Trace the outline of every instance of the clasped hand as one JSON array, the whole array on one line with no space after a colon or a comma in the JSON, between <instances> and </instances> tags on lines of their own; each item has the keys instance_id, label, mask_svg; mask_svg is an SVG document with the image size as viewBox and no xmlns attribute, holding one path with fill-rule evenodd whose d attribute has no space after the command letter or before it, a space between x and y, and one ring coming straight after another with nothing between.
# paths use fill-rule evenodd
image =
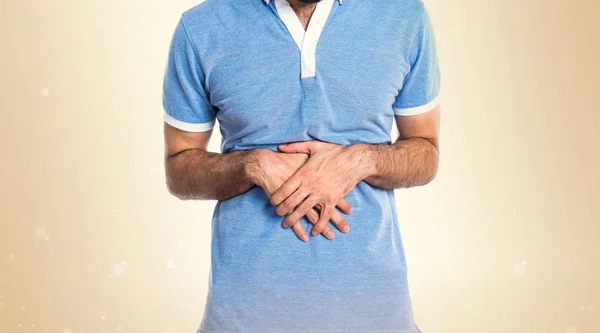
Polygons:
<instances>
[{"instance_id":1,"label":"clasped hand","mask_svg":"<svg viewBox=\"0 0 600 333\"><path fill-rule=\"evenodd\" d=\"M352 209L350 205L344 198L356 185L363 177L362 169L357 167L360 163L360 151L352 146L347 146L316 140L310 140L278 145L279 152L264 149L253 172L255 183L263 188L269 197L272 204L277 206L276 213L281 216L286 216L281 225L286 228L291 227L299 238L308 241L308 235L300 223L300 218L304 216L314 225L311 233L314 237L322 232L329 240L335 237L333 231L327 226L329 219L341 232L349 232L349 227L344 217L337 212L336 207L346 214L350 214ZM314 207L319 208L319 214L315 212Z\"/></svg>"}]
</instances>

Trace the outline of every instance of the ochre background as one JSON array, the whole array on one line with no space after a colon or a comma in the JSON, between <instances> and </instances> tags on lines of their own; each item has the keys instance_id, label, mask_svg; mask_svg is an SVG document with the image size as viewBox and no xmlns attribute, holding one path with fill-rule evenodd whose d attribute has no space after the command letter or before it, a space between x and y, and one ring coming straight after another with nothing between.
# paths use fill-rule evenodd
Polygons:
<instances>
[{"instance_id":1,"label":"ochre background","mask_svg":"<svg viewBox=\"0 0 600 333\"><path fill-rule=\"evenodd\" d=\"M195 333L203 313L208 280L211 216L215 201L181 201L169 194L164 183L161 85L169 40L180 14L197 1L130 1L20 0L0 4L0 91L1 129L0 332L58 332L69 333L124 332ZM436 33L443 79L440 168L436 180L423 187L396 190L399 217L409 268L409 279L416 321L425 333L600 333L600 189L600 112L599 108L600 6L599 1L516 0L466 1L426 0ZM210 151L219 151L219 131L213 131Z\"/></svg>"}]
</instances>

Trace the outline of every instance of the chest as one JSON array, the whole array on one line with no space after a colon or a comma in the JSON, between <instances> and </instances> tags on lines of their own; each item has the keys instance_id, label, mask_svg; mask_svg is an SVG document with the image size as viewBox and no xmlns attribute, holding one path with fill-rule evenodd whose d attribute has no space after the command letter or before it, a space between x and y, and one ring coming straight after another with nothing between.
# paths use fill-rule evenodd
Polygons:
<instances>
[{"instance_id":1,"label":"chest","mask_svg":"<svg viewBox=\"0 0 600 333\"><path fill-rule=\"evenodd\" d=\"M291 8L281 7L277 14L247 26L243 35L235 35L233 31L226 37L217 35L211 43L216 47L204 56L210 102L218 108L218 116L221 123L246 125L268 116L272 119L288 119L297 116L291 111L322 106L331 113L324 116L334 117L351 114L366 121L380 114L391 116L393 100L401 89L410 67L407 59L405 43L399 40L388 25L379 25L361 17L349 18L340 12L326 12L323 7L317 7L311 17L306 33L297 34L302 27L302 15L297 15ZM363 25L371 25L371 29L356 28ZM316 33L320 23L322 29ZM334 6L332 10L339 10Z\"/></svg>"}]
</instances>

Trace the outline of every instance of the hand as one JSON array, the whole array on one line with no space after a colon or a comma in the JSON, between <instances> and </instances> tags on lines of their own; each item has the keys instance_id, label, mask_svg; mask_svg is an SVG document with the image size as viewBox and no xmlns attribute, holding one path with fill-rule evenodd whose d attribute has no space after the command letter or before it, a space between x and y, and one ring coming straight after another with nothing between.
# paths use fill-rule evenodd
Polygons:
<instances>
[{"instance_id":1,"label":"hand","mask_svg":"<svg viewBox=\"0 0 600 333\"><path fill-rule=\"evenodd\" d=\"M263 188L269 198L277 189L283 183L303 164L308 160L308 154L303 153L293 154L275 152L269 149L262 148L253 150L254 157L246 166L246 173L255 184ZM347 225L346 221L336 210L331 217L332 222L340 231L348 232L343 230ZM300 223L291 225L296 235L304 241L308 241L308 235ZM317 212L312 208L305 214L309 223L316 224L319 216ZM349 214L351 211L351 205L344 200L339 202L338 206L344 213ZM323 229L323 233L329 240L335 237L333 230L327 226ZM287 228L291 226L283 226Z\"/></svg>"},{"instance_id":2,"label":"hand","mask_svg":"<svg viewBox=\"0 0 600 333\"><path fill-rule=\"evenodd\" d=\"M316 235L325 230L327 221L336 212L334 207L355 187L357 183L366 177L369 171L365 153L364 146L360 145L347 146L316 140L310 140L291 143L286 145L279 145L279 150L288 153L306 153L310 155L309 159L271 195L271 203L277 206L277 214L281 216L286 215L283 224L292 226L296 225L301 216L305 215L313 206L318 206L320 210L319 219L312 229L312 236Z\"/></svg>"}]
</instances>

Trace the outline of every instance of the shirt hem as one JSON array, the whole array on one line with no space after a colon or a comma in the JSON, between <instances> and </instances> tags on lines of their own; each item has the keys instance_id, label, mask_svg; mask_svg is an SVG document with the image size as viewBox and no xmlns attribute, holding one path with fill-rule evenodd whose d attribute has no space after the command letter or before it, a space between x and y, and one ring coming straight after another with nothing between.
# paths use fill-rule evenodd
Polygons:
<instances>
[{"instance_id":1,"label":"shirt hem","mask_svg":"<svg viewBox=\"0 0 600 333\"><path fill-rule=\"evenodd\" d=\"M316 329L308 330L296 331L294 332L309 333L424 333L416 326L412 329L403 329L399 330L391 329L386 329L364 330L358 331L354 329ZM283 329L277 329L264 329L250 330L246 329L242 332L243 331L222 330L218 331L199 329L196 333L281 333ZM290 332L287 329L286 332Z\"/></svg>"}]
</instances>

